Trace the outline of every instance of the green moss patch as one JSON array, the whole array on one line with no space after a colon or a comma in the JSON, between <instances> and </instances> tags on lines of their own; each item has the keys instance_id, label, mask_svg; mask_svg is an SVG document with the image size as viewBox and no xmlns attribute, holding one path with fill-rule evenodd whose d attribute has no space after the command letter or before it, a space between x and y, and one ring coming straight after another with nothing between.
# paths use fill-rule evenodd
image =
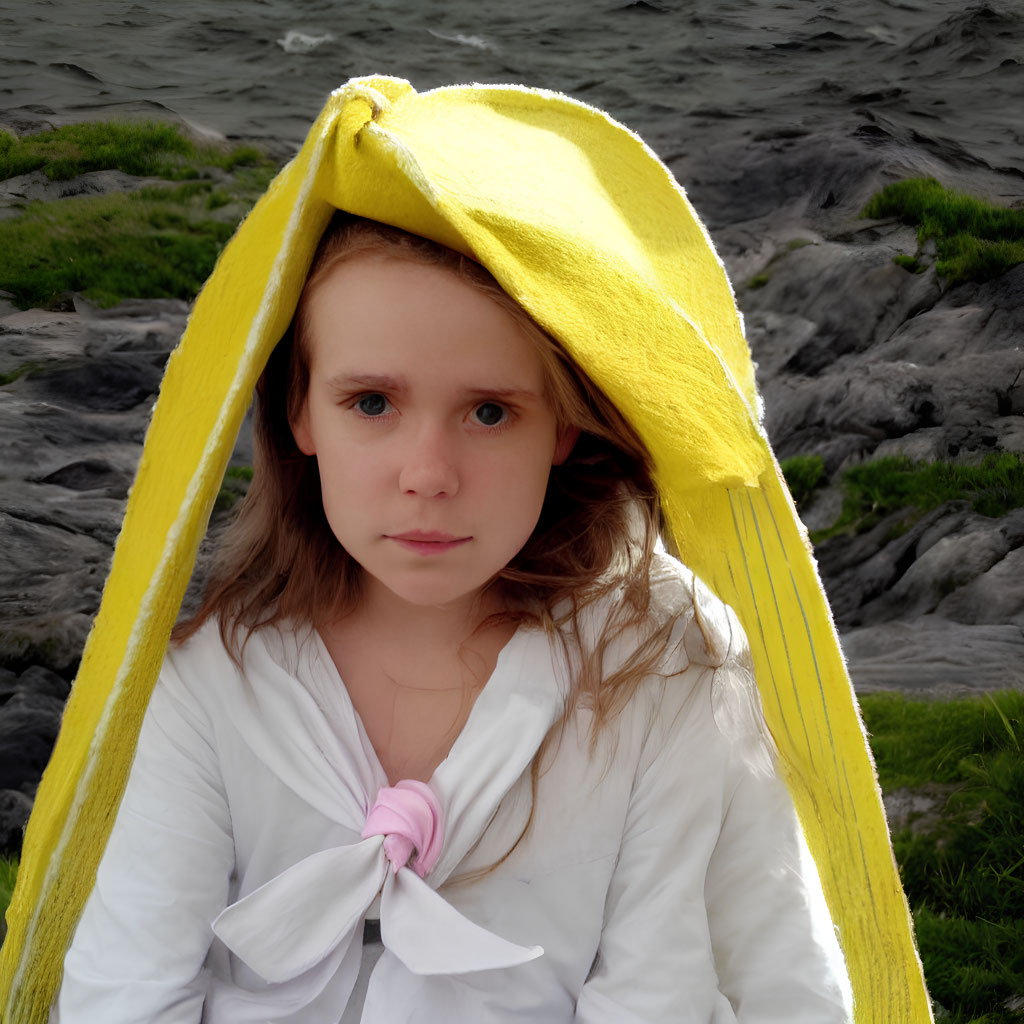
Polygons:
<instances>
[{"instance_id":1,"label":"green moss patch","mask_svg":"<svg viewBox=\"0 0 1024 1024\"><path fill-rule=\"evenodd\" d=\"M197 177L203 168L218 168L229 171L241 166L259 167L267 165L267 158L253 146L222 147L197 144L187 137L177 125L158 122L91 122L62 127L19 138L0 131L0 180L41 169L51 180L66 180L90 171L116 169L132 175L153 176L174 180Z\"/></svg>"},{"instance_id":2,"label":"green moss patch","mask_svg":"<svg viewBox=\"0 0 1024 1024\"><path fill-rule=\"evenodd\" d=\"M941 783L964 782L974 777L964 760L975 756L988 757L1004 752L1021 754L1024 743L1024 693L1010 692L969 699L941 701L911 700L899 694L881 693L862 695L860 701L882 787L887 791L902 787L917 787L929 782Z\"/></svg>"},{"instance_id":3,"label":"green moss patch","mask_svg":"<svg viewBox=\"0 0 1024 1024\"><path fill-rule=\"evenodd\" d=\"M232 196L222 202L221 193L211 182L192 182L184 185L146 188L136 192L30 204L20 217L0 221L0 280L19 308L52 307L68 292L82 293L90 302L106 307L128 298L193 298L211 271L221 248L233 233L241 208L231 215Z\"/></svg>"},{"instance_id":4,"label":"green moss patch","mask_svg":"<svg viewBox=\"0 0 1024 1024\"><path fill-rule=\"evenodd\" d=\"M916 227L919 246L931 239L935 239L938 256L935 269L952 283L989 280L1024 261L1024 210L1003 208L944 187L934 178L903 180L887 186L870 200L861 214L873 218L896 217ZM916 264L916 257L904 256L909 260Z\"/></svg>"},{"instance_id":5,"label":"green moss patch","mask_svg":"<svg viewBox=\"0 0 1024 1024\"><path fill-rule=\"evenodd\" d=\"M904 254L897 254L893 259L894 263L911 273L921 273L928 268L921 263L917 257Z\"/></svg>"},{"instance_id":6,"label":"green moss patch","mask_svg":"<svg viewBox=\"0 0 1024 1024\"><path fill-rule=\"evenodd\" d=\"M20 215L0 221L0 285L20 308L63 304L68 293L79 293L98 305L109 306L128 298L193 298L240 219L269 183L275 168L264 154L252 146L225 147L195 143L176 124L100 122L74 125L17 139L0 131L0 178L40 170L53 180L64 180L88 171L115 169L131 175L163 178L167 183L104 196L29 203Z\"/></svg>"},{"instance_id":7,"label":"green moss patch","mask_svg":"<svg viewBox=\"0 0 1024 1024\"><path fill-rule=\"evenodd\" d=\"M27 362L20 365L11 371L0 373L0 387L5 386L15 381L25 375L44 368L42 363L35 362Z\"/></svg>"},{"instance_id":8,"label":"green moss patch","mask_svg":"<svg viewBox=\"0 0 1024 1024\"><path fill-rule=\"evenodd\" d=\"M911 823L894 833L894 850L913 916L929 991L949 1015L941 1018L951 1024L1010 1024L1021 1019L1011 1007L1024 993L1024 693L1009 692L956 701L914 701L897 694L864 695L860 700L883 791L922 787L934 793L934 782L947 784L947 793L925 825Z\"/></svg>"},{"instance_id":9,"label":"green moss patch","mask_svg":"<svg viewBox=\"0 0 1024 1024\"><path fill-rule=\"evenodd\" d=\"M947 461L915 462L903 457L884 458L845 470L842 479L844 497L841 515L832 527L812 536L815 543L841 532L860 532L872 527L889 514L905 508L908 512L908 525L928 511L951 500L968 500L979 515L998 517L1024 505L1024 456L1013 453L993 454L974 464Z\"/></svg>"},{"instance_id":10,"label":"green moss patch","mask_svg":"<svg viewBox=\"0 0 1024 1024\"><path fill-rule=\"evenodd\" d=\"M805 507L824 479L824 462L820 455L796 455L781 461L780 466L791 494L798 508Z\"/></svg>"},{"instance_id":11,"label":"green moss patch","mask_svg":"<svg viewBox=\"0 0 1024 1024\"><path fill-rule=\"evenodd\" d=\"M226 511L234 507L238 500L246 494L250 483L253 477L253 468L248 466L229 466L226 470L214 506L215 511Z\"/></svg>"},{"instance_id":12,"label":"green moss patch","mask_svg":"<svg viewBox=\"0 0 1024 1024\"><path fill-rule=\"evenodd\" d=\"M15 884L19 860L14 857L0 856L0 943L6 933L6 924L3 920L12 896Z\"/></svg>"}]
</instances>

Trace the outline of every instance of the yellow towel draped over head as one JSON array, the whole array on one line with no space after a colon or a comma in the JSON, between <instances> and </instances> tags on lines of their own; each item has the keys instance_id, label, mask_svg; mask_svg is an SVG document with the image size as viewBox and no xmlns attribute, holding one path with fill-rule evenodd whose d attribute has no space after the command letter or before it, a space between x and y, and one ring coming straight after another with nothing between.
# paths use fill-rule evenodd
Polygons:
<instances>
[{"instance_id":1,"label":"yellow towel draped over head","mask_svg":"<svg viewBox=\"0 0 1024 1024\"><path fill-rule=\"evenodd\" d=\"M101 604L30 821L0 964L0 1013L7 1024L44 1022L60 979L63 956L95 876L132 760L137 734L220 482L257 378L290 320L319 237L336 208L388 223L472 255L567 350L631 421L651 452L667 522L682 558L736 611L750 637L764 708L848 960L858 1024L930 1021L931 1014L868 747L808 542L763 431L751 359L727 276L703 226L672 176L639 138L601 112L559 94L513 86L457 86L418 93L404 80L379 77L353 80L332 94L303 146L241 225L199 297L180 345L169 359Z\"/></svg>"}]
</instances>

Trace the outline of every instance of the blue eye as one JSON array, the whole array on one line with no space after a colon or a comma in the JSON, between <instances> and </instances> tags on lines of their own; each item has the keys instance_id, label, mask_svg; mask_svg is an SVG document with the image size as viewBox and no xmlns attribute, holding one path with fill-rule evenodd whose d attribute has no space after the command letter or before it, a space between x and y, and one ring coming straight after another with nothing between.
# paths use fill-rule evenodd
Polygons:
<instances>
[{"instance_id":1,"label":"blue eye","mask_svg":"<svg viewBox=\"0 0 1024 1024\"><path fill-rule=\"evenodd\" d=\"M389 404L387 399L382 395L378 393L372 393L360 397L356 403L356 408L364 415L371 417L377 417L383 415L388 409Z\"/></svg>"},{"instance_id":2,"label":"blue eye","mask_svg":"<svg viewBox=\"0 0 1024 1024\"><path fill-rule=\"evenodd\" d=\"M491 427L499 425L506 417L506 411L503 406L492 402L485 402L475 409L476 418L479 423L485 426Z\"/></svg>"}]
</instances>

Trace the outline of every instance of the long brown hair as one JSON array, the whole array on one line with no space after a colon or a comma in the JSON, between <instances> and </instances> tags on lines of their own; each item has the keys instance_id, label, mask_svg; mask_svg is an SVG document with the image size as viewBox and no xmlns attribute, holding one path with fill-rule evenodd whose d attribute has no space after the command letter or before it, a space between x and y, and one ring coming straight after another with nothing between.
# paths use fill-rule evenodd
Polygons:
<instances>
[{"instance_id":1,"label":"long brown hair","mask_svg":"<svg viewBox=\"0 0 1024 1024\"><path fill-rule=\"evenodd\" d=\"M582 703L593 711L592 743L662 656L671 623L649 622L649 574L660 522L660 507L646 448L617 409L547 332L543 331L477 262L439 244L386 225L339 213L322 236L291 326L273 352L256 388L253 481L221 544L198 611L176 626L172 639L180 642L198 630L209 617L217 617L226 646L240 655L239 634L289 619L323 626L352 610L359 597L362 570L335 538L324 514L316 460L300 452L291 433L309 385L308 311L310 295L339 262L366 254L444 267L509 311L536 345L544 369L546 390L560 428L577 427L581 435L565 462L552 468L539 522L525 546L490 584L501 587L506 609L496 618L539 625L561 638L577 667L563 721ZM595 642L583 644L580 615L583 609L606 597L613 597ZM609 671L604 663L608 645L629 629L639 640L626 663Z\"/></svg>"}]
</instances>

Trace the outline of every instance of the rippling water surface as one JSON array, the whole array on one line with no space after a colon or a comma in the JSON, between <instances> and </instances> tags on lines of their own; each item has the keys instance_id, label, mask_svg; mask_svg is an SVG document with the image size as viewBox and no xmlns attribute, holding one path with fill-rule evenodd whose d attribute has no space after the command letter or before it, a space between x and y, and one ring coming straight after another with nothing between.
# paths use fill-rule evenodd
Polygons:
<instances>
[{"instance_id":1,"label":"rippling water surface","mask_svg":"<svg viewBox=\"0 0 1024 1024\"><path fill-rule=\"evenodd\" d=\"M298 144L329 90L355 74L386 73L408 78L419 89L460 81L521 82L558 89L603 107L642 133L671 163L710 143L808 131L847 132L866 119L941 150L945 159L1020 171L1024 110L1024 12L1016 0L992 0L965 6L962 0L836 0L832 2L745 0L517 0L516 5L466 0L351 0L184 0L130 3L113 0L0 0L0 122L16 126L41 118L57 122L143 112L178 115L194 125L226 136L259 139L283 156Z\"/></svg>"}]
</instances>

